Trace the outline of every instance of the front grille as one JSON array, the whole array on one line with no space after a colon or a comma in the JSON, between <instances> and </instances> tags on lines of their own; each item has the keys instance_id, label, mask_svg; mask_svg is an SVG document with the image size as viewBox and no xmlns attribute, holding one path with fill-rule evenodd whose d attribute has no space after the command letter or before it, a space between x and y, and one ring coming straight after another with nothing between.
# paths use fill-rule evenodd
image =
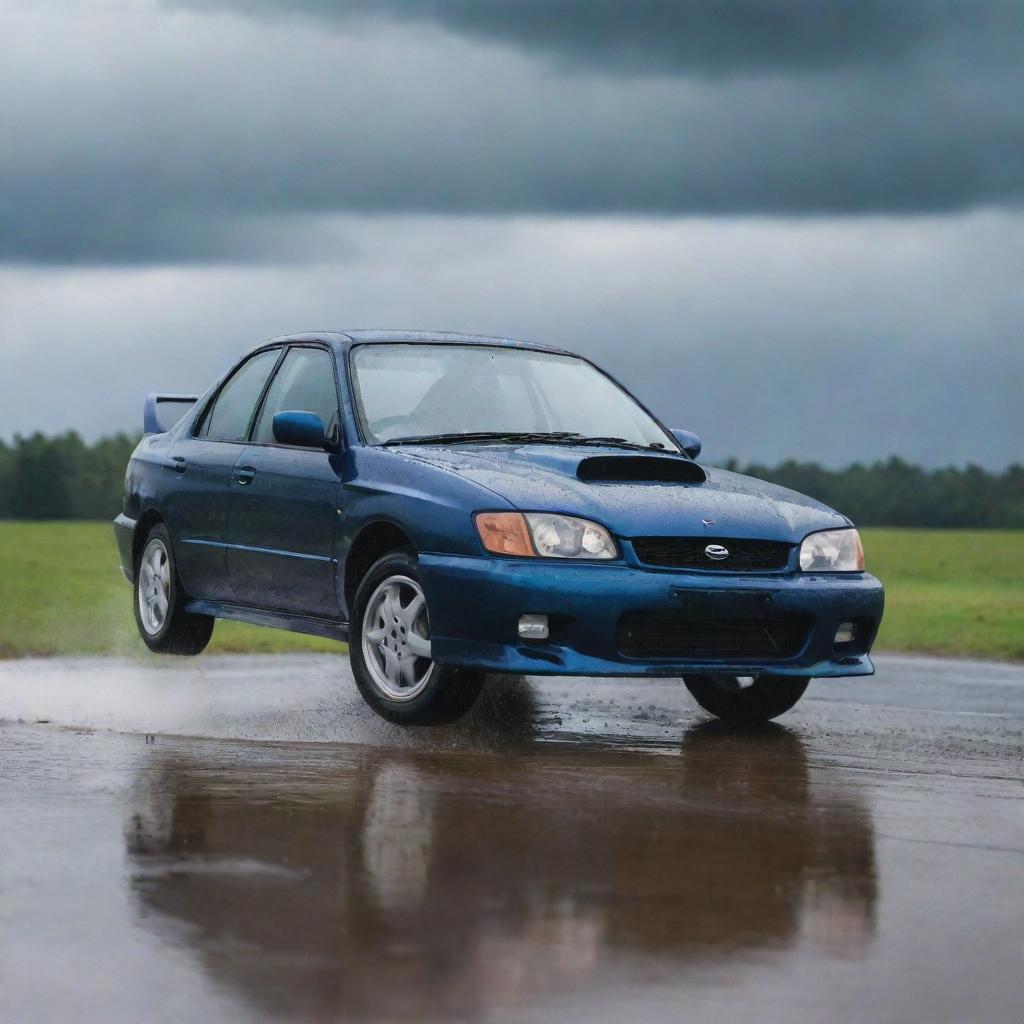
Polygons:
<instances>
[{"instance_id":1,"label":"front grille","mask_svg":"<svg viewBox=\"0 0 1024 1024\"><path fill-rule=\"evenodd\" d=\"M795 657L805 645L812 623L810 616L795 614L764 619L724 620L695 620L677 612L636 612L623 615L620 619L617 632L617 646L623 656L635 658L665 658L711 660L785 659Z\"/></svg>"},{"instance_id":2,"label":"front grille","mask_svg":"<svg viewBox=\"0 0 1024 1024\"><path fill-rule=\"evenodd\" d=\"M788 566L792 545L780 542L726 538L688 537L646 537L633 539L633 545L639 559L646 564L676 568L713 569L723 571L767 571L784 569ZM728 549L728 557L718 560L711 559L706 553L708 545L716 545Z\"/></svg>"}]
</instances>

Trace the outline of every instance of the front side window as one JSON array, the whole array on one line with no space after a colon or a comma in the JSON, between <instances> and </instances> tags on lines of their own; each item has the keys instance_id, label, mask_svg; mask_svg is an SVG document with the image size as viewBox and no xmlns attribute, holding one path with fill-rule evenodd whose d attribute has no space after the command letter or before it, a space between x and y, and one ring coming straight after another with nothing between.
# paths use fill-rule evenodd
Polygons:
<instances>
[{"instance_id":1,"label":"front side window","mask_svg":"<svg viewBox=\"0 0 1024 1024\"><path fill-rule=\"evenodd\" d=\"M280 355L279 348L261 352L251 357L238 369L221 389L212 406L206 415L198 436L213 440L245 442L256 405L268 378Z\"/></svg>"},{"instance_id":2,"label":"front side window","mask_svg":"<svg viewBox=\"0 0 1024 1024\"><path fill-rule=\"evenodd\" d=\"M322 349L310 348L292 348L283 361L274 378L259 416L253 438L256 443L274 444L273 417L282 411L303 411L317 414L323 423L326 436L333 441L337 441L339 422L339 409L332 355Z\"/></svg>"},{"instance_id":3,"label":"front side window","mask_svg":"<svg viewBox=\"0 0 1024 1024\"><path fill-rule=\"evenodd\" d=\"M676 444L639 404L594 366L579 357L512 347L388 343L361 345L352 350L351 365L358 409L369 444L423 436L484 432L533 433L570 433L588 437L615 437L640 445L654 445L676 450Z\"/></svg>"}]
</instances>

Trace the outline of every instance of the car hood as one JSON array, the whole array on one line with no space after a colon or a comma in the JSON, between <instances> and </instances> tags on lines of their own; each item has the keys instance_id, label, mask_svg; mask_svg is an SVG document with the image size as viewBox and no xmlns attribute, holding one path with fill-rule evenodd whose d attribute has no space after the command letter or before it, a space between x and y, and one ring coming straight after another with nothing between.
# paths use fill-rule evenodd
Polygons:
<instances>
[{"instance_id":1,"label":"car hood","mask_svg":"<svg viewBox=\"0 0 1024 1024\"><path fill-rule=\"evenodd\" d=\"M400 454L477 483L522 510L562 512L600 521L618 536L699 536L762 539L797 543L811 531L850 525L847 519L823 504L798 493L757 479L703 465L694 475L707 476L703 482L596 481L579 479L581 461L629 457L635 466L638 458L663 465L666 461L679 462L678 456L648 454L609 448L578 448L541 445L460 445L456 447L405 447Z\"/></svg>"}]
</instances>

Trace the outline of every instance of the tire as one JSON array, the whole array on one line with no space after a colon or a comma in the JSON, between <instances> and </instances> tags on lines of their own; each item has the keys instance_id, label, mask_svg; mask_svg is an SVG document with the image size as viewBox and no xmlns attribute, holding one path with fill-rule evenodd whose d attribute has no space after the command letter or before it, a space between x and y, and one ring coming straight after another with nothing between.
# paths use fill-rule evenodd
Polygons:
<instances>
[{"instance_id":1,"label":"tire","mask_svg":"<svg viewBox=\"0 0 1024 1024\"><path fill-rule=\"evenodd\" d=\"M788 711L800 700L811 679L764 675L757 676L749 686L741 687L736 676L725 675L694 675L684 677L684 683L699 705L706 711L727 723L737 725L755 725L764 723Z\"/></svg>"},{"instance_id":2,"label":"tire","mask_svg":"<svg viewBox=\"0 0 1024 1024\"><path fill-rule=\"evenodd\" d=\"M176 655L197 655L205 649L211 637L215 621L211 616L189 613L183 609L188 599L181 586L174 561L170 535L165 525L159 522L147 533L141 554L135 567L133 601L136 621L140 635L149 649L157 653Z\"/></svg>"},{"instance_id":3,"label":"tire","mask_svg":"<svg viewBox=\"0 0 1024 1024\"><path fill-rule=\"evenodd\" d=\"M430 658L428 608L415 555L405 550L387 553L372 566L359 584L353 604L350 626L349 653L353 676L364 699L376 713L388 721L403 725L434 725L454 722L473 706L483 686L485 673L438 664Z\"/></svg>"}]
</instances>

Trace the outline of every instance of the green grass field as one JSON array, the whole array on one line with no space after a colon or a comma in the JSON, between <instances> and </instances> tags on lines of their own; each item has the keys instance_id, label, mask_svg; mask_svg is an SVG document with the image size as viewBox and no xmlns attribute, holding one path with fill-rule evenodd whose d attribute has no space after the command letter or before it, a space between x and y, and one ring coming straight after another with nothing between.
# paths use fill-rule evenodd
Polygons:
<instances>
[{"instance_id":1,"label":"green grass field","mask_svg":"<svg viewBox=\"0 0 1024 1024\"><path fill-rule=\"evenodd\" d=\"M877 648L1024 660L1024 532L940 531L877 529L862 531L870 570L882 579L887 589L886 612ZM0 523L0 657L90 653L139 654L143 649L131 614L131 590L119 571L111 528L106 523ZM341 651L339 644L286 632L221 621L216 628L211 650L237 652L277 652L301 650Z\"/></svg>"}]
</instances>

